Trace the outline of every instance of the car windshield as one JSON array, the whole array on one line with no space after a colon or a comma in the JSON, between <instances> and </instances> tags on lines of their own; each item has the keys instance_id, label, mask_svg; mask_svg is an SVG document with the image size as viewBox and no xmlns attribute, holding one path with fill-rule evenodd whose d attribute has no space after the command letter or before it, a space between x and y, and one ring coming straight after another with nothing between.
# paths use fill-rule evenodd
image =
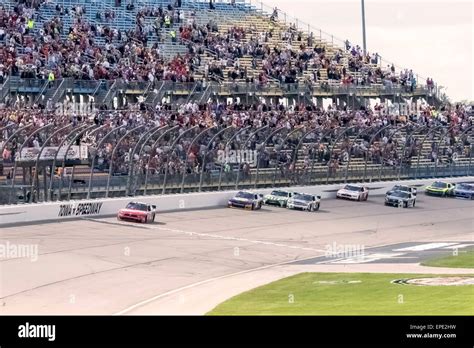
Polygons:
<instances>
[{"instance_id":1,"label":"car windshield","mask_svg":"<svg viewBox=\"0 0 474 348\"><path fill-rule=\"evenodd\" d=\"M403 198L409 198L409 193L401 191L395 191L396 192L392 193L392 196Z\"/></svg>"},{"instance_id":2,"label":"car windshield","mask_svg":"<svg viewBox=\"0 0 474 348\"><path fill-rule=\"evenodd\" d=\"M343 188L350 191L360 191L361 188L356 186L348 185L347 185Z\"/></svg>"},{"instance_id":3,"label":"car windshield","mask_svg":"<svg viewBox=\"0 0 474 348\"><path fill-rule=\"evenodd\" d=\"M254 195L250 193L246 192L239 192L236 196L236 198L253 199L254 197Z\"/></svg>"},{"instance_id":4,"label":"car windshield","mask_svg":"<svg viewBox=\"0 0 474 348\"><path fill-rule=\"evenodd\" d=\"M411 189L407 186L395 185L393 188L394 191L403 191L410 192Z\"/></svg>"},{"instance_id":5,"label":"car windshield","mask_svg":"<svg viewBox=\"0 0 474 348\"><path fill-rule=\"evenodd\" d=\"M308 201L312 201L312 199L313 199L311 195L301 194L296 194L294 197L294 199L299 200Z\"/></svg>"},{"instance_id":6,"label":"car windshield","mask_svg":"<svg viewBox=\"0 0 474 348\"><path fill-rule=\"evenodd\" d=\"M126 207L127 209L143 211L147 211L148 209L147 205L145 204L130 202Z\"/></svg>"},{"instance_id":7,"label":"car windshield","mask_svg":"<svg viewBox=\"0 0 474 348\"><path fill-rule=\"evenodd\" d=\"M272 191L271 195L281 197L288 197L288 193L283 191Z\"/></svg>"},{"instance_id":8,"label":"car windshield","mask_svg":"<svg viewBox=\"0 0 474 348\"><path fill-rule=\"evenodd\" d=\"M458 184L456 188L462 190L470 191L474 191L474 185L467 184L461 183L462 184Z\"/></svg>"},{"instance_id":9,"label":"car windshield","mask_svg":"<svg viewBox=\"0 0 474 348\"><path fill-rule=\"evenodd\" d=\"M434 182L431 186L435 188L447 188L447 184L442 182Z\"/></svg>"}]
</instances>

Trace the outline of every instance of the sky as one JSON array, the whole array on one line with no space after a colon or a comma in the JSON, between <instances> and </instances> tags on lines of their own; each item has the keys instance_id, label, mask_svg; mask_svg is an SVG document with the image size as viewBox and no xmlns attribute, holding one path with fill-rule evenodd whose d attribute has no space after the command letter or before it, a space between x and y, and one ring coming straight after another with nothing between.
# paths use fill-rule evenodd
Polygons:
<instances>
[{"instance_id":1,"label":"sky","mask_svg":"<svg viewBox=\"0 0 474 348\"><path fill-rule=\"evenodd\" d=\"M383 59L400 67L412 69L423 78L431 77L440 86L445 86L444 91L454 102L464 100L474 101L474 66L474 0L439 0L435 1L421 0L365 0L367 49L370 53L377 52ZM287 14L287 21L292 17L312 26L315 36L319 36L319 29L342 40L348 39L352 43L362 45L361 0L263 0L264 4L271 7L276 6ZM324 37L330 39L330 35L323 34Z\"/></svg>"}]
</instances>

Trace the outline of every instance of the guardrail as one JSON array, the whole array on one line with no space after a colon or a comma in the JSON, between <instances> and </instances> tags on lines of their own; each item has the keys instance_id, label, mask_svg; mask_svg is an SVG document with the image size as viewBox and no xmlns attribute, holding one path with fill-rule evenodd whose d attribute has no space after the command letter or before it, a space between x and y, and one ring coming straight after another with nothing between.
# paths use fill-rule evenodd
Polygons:
<instances>
[{"instance_id":1,"label":"guardrail","mask_svg":"<svg viewBox=\"0 0 474 348\"><path fill-rule=\"evenodd\" d=\"M0 226L4 227L17 224L66 221L71 219L94 218L115 216L120 209L126 206L132 199L128 198L120 198L116 199L103 199L61 202L54 202L24 206L0 206ZM157 220L159 220L159 214L167 212L225 207L229 199L233 197L238 191L227 191L221 192L152 196L134 197L133 201L139 201L144 203L156 205L158 210ZM399 182L399 181L371 183L366 185L369 189L370 195L382 195L396 184L410 185L418 188L418 193L424 192L424 187L429 184L430 180L410 180ZM307 187L292 187L287 189L296 192L301 192L320 195L323 200L322 205L326 199L335 198L337 190L343 185L323 185ZM449 179L453 183L468 181L473 183L474 177ZM263 194L269 194L273 189L262 189L257 192Z\"/></svg>"},{"instance_id":2,"label":"guardrail","mask_svg":"<svg viewBox=\"0 0 474 348\"><path fill-rule=\"evenodd\" d=\"M423 85L419 85L412 89L404 86L375 84L367 85L343 84L338 81L330 80L326 82L319 82L310 84L302 82L288 84L272 81L265 83L256 82L252 83L243 82L221 81L217 82L211 81L206 82L217 96L224 96L233 95L237 96L246 94L287 97L293 97L297 95L304 95L312 97L350 96L367 97L380 97L384 96L409 97L419 96L424 97L436 96L435 90ZM94 97L103 92L103 103L99 100L95 101L110 106L117 90L131 91L135 94L146 95L150 84L146 82L131 82L127 87L118 80L99 80L95 81L85 80L67 80L67 90L73 93L83 93L84 87L89 87L94 90ZM35 93L38 102L45 93L49 84L47 80L25 79L14 78L0 90L0 96L5 96L10 93ZM157 81L154 86L161 86L160 91L166 92L167 95L173 95L188 91L186 97L192 98L192 91L199 87L200 82L186 83L167 81ZM53 84L57 86L62 84L62 79L56 79ZM61 97L63 90L60 94L54 96Z\"/></svg>"}]
</instances>

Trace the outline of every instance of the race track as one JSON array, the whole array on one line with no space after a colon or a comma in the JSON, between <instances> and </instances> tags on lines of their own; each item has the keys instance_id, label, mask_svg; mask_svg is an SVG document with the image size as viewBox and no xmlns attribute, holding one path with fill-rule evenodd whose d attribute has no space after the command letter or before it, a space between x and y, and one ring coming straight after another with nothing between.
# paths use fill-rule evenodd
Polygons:
<instances>
[{"instance_id":1,"label":"race track","mask_svg":"<svg viewBox=\"0 0 474 348\"><path fill-rule=\"evenodd\" d=\"M37 244L39 255L37 260L25 258L0 258L0 314L203 314L225 299L235 294L295 272L318 270L329 271L361 271L363 265L381 272L385 270L381 265L372 264L342 263L336 266L320 260L329 245L360 245L369 253L372 247L400 244L409 245L420 243L443 242L447 254L451 245L467 245L474 240L474 201L429 197L419 194L415 208L403 209L383 206L383 197L369 197L369 202L355 202L323 199L320 212L311 213L268 207L256 212L228 208L161 214L157 214L157 222L147 225L119 222L114 218L89 219L47 224L0 228L0 243ZM396 272L397 268L412 267L420 260L404 261L406 266L392 262L386 272ZM418 253L426 252L421 247Z\"/></svg>"}]
</instances>

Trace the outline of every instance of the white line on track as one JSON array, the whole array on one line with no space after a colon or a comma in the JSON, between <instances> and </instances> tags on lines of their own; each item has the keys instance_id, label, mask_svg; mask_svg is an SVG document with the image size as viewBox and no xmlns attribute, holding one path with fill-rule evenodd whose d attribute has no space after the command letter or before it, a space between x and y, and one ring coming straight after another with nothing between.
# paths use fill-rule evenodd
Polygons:
<instances>
[{"instance_id":1,"label":"white line on track","mask_svg":"<svg viewBox=\"0 0 474 348\"><path fill-rule=\"evenodd\" d=\"M245 238L226 236L216 234L202 233L186 231L175 229L166 228L160 227L148 227L151 229L155 229L170 232L184 234L191 236L196 236L201 237L212 238L235 241L252 243L253 244L257 244L268 245L287 248L294 249L309 251L322 252L326 252L326 249L319 249L306 247L302 247L277 243L269 242L267 241L253 240Z\"/></svg>"},{"instance_id":2,"label":"white line on track","mask_svg":"<svg viewBox=\"0 0 474 348\"><path fill-rule=\"evenodd\" d=\"M225 275L208 279L198 282L163 293L142 301L126 308L114 314L115 315L124 315L134 310L157 300L179 292L185 290L205 284L215 281L248 273L263 270L274 267L291 264L295 262L310 260L322 256L320 255L313 255L313 256L301 259L296 259L268 265L255 268ZM147 229L152 229L175 233L184 234L188 236L195 236L228 240L249 242L255 244L269 245L304 250L320 252L324 252L326 256L330 257L331 255L326 254L327 250L311 248L305 248L277 243L268 242L235 237L204 233L200 233L175 229L153 226L146 226ZM382 246L373 246L377 248ZM338 255L335 251L333 254ZM125 225L125 223L119 223Z\"/></svg>"},{"instance_id":3,"label":"white line on track","mask_svg":"<svg viewBox=\"0 0 474 348\"><path fill-rule=\"evenodd\" d=\"M175 233L182 234L189 236L194 236L201 237L218 239L235 241L244 242L255 244L268 245L280 247L285 248L302 250L307 251L322 252L326 253L328 251L325 249L320 249L307 247L303 247L278 243L275 243L267 241L254 240L250 239L230 236L225 236L217 234L203 233L182 230L155 226L148 226L144 225L143 228ZM128 224L120 222L115 223L126 226L130 226Z\"/></svg>"},{"instance_id":4,"label":"white line on track","mask_svg":"<svg viewBox=\"0 0 474 348\"><path fill-rule=\"evenodd\" d=\"M293 263L297 261L303 261L312 259L318 256L314 256L306 258L295 260L286 261L274 264L259 267L234 273L212 278L208 279L169 291L140 302L134 305L128 307L121 311L114 314L115 315L123 315L128 313L138 308L162 298L179 292L188 289L204 284L215 281L247 273L263 270L274 267L281 266Z\"/></svg>"},{"instance_id":5,"label":"white line on track","mask_svg":"<svg viewBox=\"0 0 474 348\"><path fill-rule=\"evenodd\" d=\"M302 259L297 259L269 265L263 266L256 268L216 277L195 283L176 289L164 293L138 303L114 314L115 315L124 315L140 307L164 297L191 288L214 281L247 273L267 269L273 267L290 264L296 261L303 261L313 259L318 256L314 255L310 257ZM154 226L146 226L147 229L152 229L175 233L184 234L188 236L194 236L227 240L246 242L254 244L270 245L273 246L310 251L314 251L319 253L328 251L321 249L293 246L277 243L242 238L205 233L201 233Z\"/></svg>"},{"instance_id":6,"label":"white line on track","mask_svg":"<svg viewBox=\"0 0 474 348\"><path fill-rule=\"evenodd\" d=\"M428 250L437 249L457 244L459 243L429 243L425 244L422 244L414 246L407 247L405 248L395 249L392 251L424 251Z\"/></svg>"},{"instance_id":7,"label":"white line on track","mask_svg":"<svg viewBox=\"0 0 474 348\"><path fill-rule=\"evenodd\" d=\"M456 245L445 247L441 249L450 249L452 250L464 248L472 246L474 246L474 244L456 244Z\"/></svg>"}]
</instances>

